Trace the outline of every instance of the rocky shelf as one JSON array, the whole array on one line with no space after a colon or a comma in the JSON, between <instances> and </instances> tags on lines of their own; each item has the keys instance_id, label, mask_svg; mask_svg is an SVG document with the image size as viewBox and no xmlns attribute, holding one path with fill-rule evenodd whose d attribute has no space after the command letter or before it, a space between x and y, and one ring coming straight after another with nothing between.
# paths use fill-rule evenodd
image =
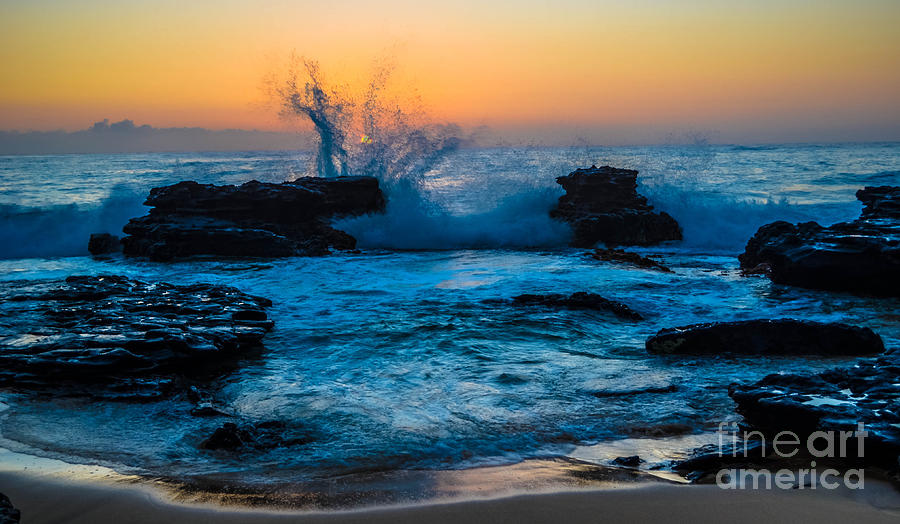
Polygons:
<instances>
[{"instance_id":1,"label":"rocky shelf","mask_svg":"<svg viewBox=\"0 0 900 524\"><path fill-rule=\"evenodd\" d=\"M646 341L646 348L649 352L667 354L719 354L723 353L765 355L869 355L884 352L883 340L870 329L839 323L827 323L804 320L786 319L762 319L730 322L715 322L664 329Z\"/></svg>"},{"instance_id":2,"label":"rocky shelf","mask_svg":"<svg viewBox=\"0 0 900 524\"><path fill-rule=\"evenodd\" d=\"M330 249L349 250L355 248L356 238L330 226L332 218L382 212L385 206L385 200L375 177L349 177L327 178L305 177L294 181L277 184L251 181L238 186L230 185L219 186L188 181L152 189L145 205L152 207L148 215L130 220L123 230L126 235L121 241L124 253L129 256L143 256L160 261L199 255L257 257L311 256L328 254ZM115 239L106 235L96 235L90 240L91 253L101 254L118 248Z\"/></svg>"},{"instance_id":3,"label":"rocky shelf","mask_svg":"<svg viewBox=\"0 0 900 524\"><path fill-rule=\"evenodd\" d=\"M748 273L767 274L773 282L809 288L855 292L886 296L900 296L900 186L865 187L855 194L864 205L861 217L856 220L824 227L815 222L796 224L780 221L763 226L748 242L744 253L739 256L741 267Z\"/></svg>"},{"instance_id":4,"label":"rocky shelf","mask_svg":"<svg viewBox=\"0 0 900 524\"><path fill-rule=\"evenodd\" d=\"M251 296L231 287L211 284L176 285L145 282L120 276L73 276L61 281L13 281L0 284L0 300L5 304L0 313L0 386L16 389L35 389L72 390L76 393L128 397L157 396L166 392L182 377L198 376L210 369L220 369L230 358L239 357L260 346L263 338L273 325L264 309L271 304L267 299Z\"/></svg>"}]
</instances>

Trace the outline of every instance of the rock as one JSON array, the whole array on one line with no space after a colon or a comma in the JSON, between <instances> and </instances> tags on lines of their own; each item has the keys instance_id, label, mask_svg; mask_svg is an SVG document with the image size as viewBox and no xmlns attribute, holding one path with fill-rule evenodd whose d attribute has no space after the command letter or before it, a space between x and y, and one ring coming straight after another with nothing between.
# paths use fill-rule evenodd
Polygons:
<instances>
[{"instance_id":1,"label":"rock","mask_svg":"<svg viewBox=\"0 0 900 524\"><path fill-rule=\"evenodd\" d=\"M585 292L577 292L570 295L558 294L525 294L517 296L512 299L512 305L524 307L538 306L542 307L604 311L609 311L622 318L630 320L643 320L642 316L625 304L607 299L597 294Z\"/></svg>"},{"instance_id":2,"label":"rock","mask_svg":"<svg viewBox=\"0 0 900 524\"><path fill-rule=\"evenodd\" d=\"M198 255L268 257L328 254L330 249L353 250L357 241L347 233L332 228L328 223L335 217L359 215L383 211L386 202L375 177L314 178L306 177L290 182L276 184L251 181L238 186L231 185L219 186L188 181L152 189L145 205L153 206L148 215L130 220L123 230L128 235L122 241L125 255L146 256L156 261Z\"/></svg>"},{"instance_id":3,"label":"rock","mask_svg":"<svg viewBox=\"0 0 900 524\"><path fill-rule=\"evenodd\" d=\"M887 296L900 296L900 187L883 186L866 188L857 192L857 198L865 204L861 217L856 220L824 227L814 222L796 224L780 221L762 226L748 242L744 253L739 256L740 266L746 270L762 266L773 282L817 289L845 291Z\"/></svg>"},{"instance_id":4,"label":"rock","mask_svg":"<svg viewBox=\"0 0 900 524\"><path fill-rule=\"evenodd\" d=\"M21 516L20 511L15 508L8 497L0 493L0 524L16 524L20 522L20 518Z\"/></svg>"},{"instance_id":5,"label":"rock","mask_svg":"<svg viewBox=\"0 0 900 524\"><path fill-rule=\"evenodd\" d=\"M235 423L228 422L215 430L213 434L207 439L202 442L200 446L202 449L215 450L234 450L244 446L245 443L252 442L252 437L248 431L239 429Z\"/></svg>"},{"instance_id":6,"label":"rock","mask_svg":"<svg viewBox=\"0 0 900 524\"><path fill-rule=\"evenodd\" d=\"M766 263L761 263L751 268L743 268L741 272L743 276L756 275L762 275L766 276L770 275L772 269L770 264Z\"/></svg>"},{"instance_id":7,"label":"rock","mask_svg":"<svg viewBox=\"0 0 900 524\"><path fill-rule=\"evenodd\" d=\"M619 397L623 397L648 394L658 394L675 392L679 390L678 386L673 384L663 385L642 387L638 387L627 389L604 390L591 392L592 395L598 398Z\"/></svg>"},{"instance_id":8,"label":"rock","mask_svg":"<svg viewBox=\"0 0 900 524\"><path fill-rule=\"evenodd\" d=\"M732 353L778 355L864 355L884 352L882 339L870 329L838 323L826 323L788 319L771 320L755 320L698 324L675 328L663 329L646 341L646 349L652 353L705 354Z\"/></svg>"},{"instance_id":9,"label":"rock","mask_svg":"<svg viewBox=\"0 0 900 524\"><path fill-rule=\"evenodd\" d=\"M657 270L662 272L673 273L671 269L652 259L640 255L636 253L628 252L623 250L608 248L598 248L590 255L597 260L607 262L621 263L633 265L641 268Z\"/></svg>"},{"instance_id":10,"label":"rock","mask_svg":"<svg viewBox=\"0 0 900 524\"><path fill-rule=\"evenodd\" d=\"M551 217L570 223L574 234L572 245L576 247L591 247L600 242L610 245L650 245L665 241L682 239L681 229L675 219L665 212L655 213L645 198L637 193L637 171L604 166L599 168L594 166L586 169L578 169L566 176L558 177L557 181L567 192L559 200L558 206L550 212Z\"/></svg>"},{"instance_id":11,"label":"rock","mask_svg":"<svg viewBox=\"0 0 900 524\"><path fill-rule=\"evenodd\" d=\"M203 405L193 408L190 412L191 416L204 418L207 417L228 417L229 415L217 409L210 405Z\"/></svg>"},{"instance_id":12,"label":"rock","mask_svg":"<svg viewBox=\"0 0 900 524\"><path fill-rule=\"evenodd\" d=\"M896 220L900 219L900 187L896 186L868 186L856 192L857 197L864 205L861 215L863 219L885 219Z\"/></svg>"},{"instance_id":13,"label":"rock","mask_svg":"<svg viewBox=\"0 0 900 524\"><path fill-rule=\"evenodd\" d=\"M866 359L851 367L840 368L813 375L781 374L770 375L753 384L732 384L728 391L749 429L758 430L771 437L782 431L791 431L804 438L816 431L857 431L859 422L863 424L866 432L863 445L864 457L857 456L857 437L852 437L844 459L863 459L866 464L879 466L889 471L896 471L900 465L900 376L900 353L893 352L874 359Z\"/></svg>"},{"instance_id":14,"label":"rock","mask_svg":"<svg viewBox=\"0 0 900 524\"><path fill-rule=\"evenodd\" d=\"M88 251L93 255L99 255L113 253L121 251L121 242L118 236L115 236L108 233L101 233L97 234L91 234L88 245Z\"/></svg>"},{"instance_id":15,"label":"rock","mask_svg":"<svg viewBox=\"0 0 900 524\"><path fill-rule=\"evenodd\" d=\"M722 470L739 469L758 469L771 468L777 470L785 466L791 466L793 470L802 467L809 467L809 459L804 463L801 458L797 457L798 464L791 464L795 462L772 461L768 464L761 441L739 441L735 444L732 440L732 434L724 432L720 443L702 446L693 450L690 457L673 464L673 470L695 483L711 483L715 481L716 474ZM773 468L773 463L778 465Z\"/></svg>"},{"instance_id":16,"label":"rock","mask_svg":"<svg viewBox=\"0 0 900 524\"><path fill-rule=\"evenodd\" d=\"M629 436L640 438L664 438L689 434L694 431L694 427L688 424L682 423L670 423L666 424L643 426L633 426L627 429Z\"/></svg>"},{"instance_id":17,"label":"rock","mask_svg":"<svg viewBox=\"0 0 900 524\"><path fill-rule=\"evenodd\" d=\"M611 464L618 466L632 468L637 468L641 463L646 462L638 456L634 455L635 456L622 457L618 457L612 460Z\"/></svg>"},{"instance_id":18,"label":"rock","mask_svg":"<svg viewBox=\"0 0 900 524\"><path fill-rule=\"evenodd\" d=\"M200 449L234 451L245 448L262 450L306 444L314 440L312 434L304 428L293 428L280 421L270 421L260 423L239 425L231 422L227 422L215 430L211 436L200 444Z\"/></svg>"},{"instance_id":19,"label":"rock","mask_svg":"<svg viewBox=\"0 0 900 524\"><path fill-rule=\"evenodd\" d=\"M205 369L220 367L228 361L261 346L261 339L273 327L263 310L272 303L265 299L245 294L232 287L209 284L179 286L163 283L150 283L119 276L72 276L63 281L13 281L0 283L0 299L5 305L0 311L0 385L15 388L49 388L59 390L74 386L77 393L118 395L153 396L166 392L178 377L199 376Z\"/></svg>"}]
</instances>

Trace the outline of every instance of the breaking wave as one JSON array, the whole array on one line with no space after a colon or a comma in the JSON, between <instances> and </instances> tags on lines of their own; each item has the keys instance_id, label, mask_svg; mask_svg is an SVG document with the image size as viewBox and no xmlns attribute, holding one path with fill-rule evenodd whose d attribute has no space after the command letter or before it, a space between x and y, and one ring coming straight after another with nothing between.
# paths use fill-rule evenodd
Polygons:
<instances>
[{"instance_id":1,"label":"breaking wave","mask_svg":"<svg viewBox=\"0 0 900 524\"><path fill-rule=\"evenodd\" d=\"M0 259L76 256L87 255L88 239L92 233L105 232L120 234L122 227L129 219L146 213L142 203L146 195L140 194L131 189L116 187L106 199L99 203L83 205L72 204L43 207L31 207L12 204L0 204Z\"/></svg>"}]
</instances>

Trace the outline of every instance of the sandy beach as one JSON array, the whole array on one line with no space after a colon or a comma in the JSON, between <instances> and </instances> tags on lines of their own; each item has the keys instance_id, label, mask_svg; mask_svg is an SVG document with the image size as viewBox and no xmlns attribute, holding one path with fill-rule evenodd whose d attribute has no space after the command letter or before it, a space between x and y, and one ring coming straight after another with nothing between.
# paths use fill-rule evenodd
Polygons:
<instances>
[{"instance_id":1,"label":"sandy beach","mask_svg":"<svg viewBox=\"0 0 900 524\"><path fill-rule=\"evenodd\" d=\"M652 521L681 522L761 522L896 522L900 515L900 495L888 484L876 481L867 482L866 490L853 492L847 490L725 491L713 486L687 486L642 484L616 489L526 494L490 499L475 499L410 506L327 512L285 512L170 503L158 492L140 484L105 485L89 482L75 482L26 473L0 472L0 490L11 498L22 513L22 523L29 524L59 522L88 523L217 522L222 523L313 522L411 522L587 522L610 521L617 522Z\"/></svg>"}]
</instances>

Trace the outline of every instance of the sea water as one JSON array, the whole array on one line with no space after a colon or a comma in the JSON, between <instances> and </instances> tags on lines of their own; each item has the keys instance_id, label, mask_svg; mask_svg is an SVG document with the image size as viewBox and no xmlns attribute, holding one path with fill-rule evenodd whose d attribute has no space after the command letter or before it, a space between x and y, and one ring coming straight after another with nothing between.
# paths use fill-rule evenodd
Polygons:
<instances>
[{"instance_id":1,"label":"sea water","mask_svg":"<svg viewBox=\"0 0 900 524\"><path fill-rule=\"evenodd\" d=\"M127 220L147 212L142 203L150 188L183 180L225 184L256 180L276 182L304 175L313 158L305 152L187 153L0 157L0 280L63 278L75 274L115 274L174 283L214 282L272 299L275 328L265 339L265 349L210 385L214 405L243 422L278 420L307 428L315 440L301 446L233 454L200 450L197 445L228 419L191 417L193 403L183 398L141 403L3 393L0 431L3 447L80 463L101 464L132 473L180 479L219 475L248 482L313 481L372 471L439 470L514 463L533 457L601 457L584 449L608 445L626 455L628 438L667 424L678 424L693 436L711 435L721 421L738 419L726 390L729 383L753 381L773 372L808 373L853 362L845 358L738 356L671 357L647 354L643 342L659 329L700 322L784 317L843 322L871 327L893 348L900 344L900 301L778 286L763 278L739 276L737 256L758 227L775 220L833 222L856 218L861 208L853 193L864 185L900 185L900 144L726 146L701 144L639 147L460 149L433 165L413 184L384 181L389 203L385 214L338 220L335 225L357 237L361 251L314 258L258 259L202 259L163 263L117 257L95 260L85 252L90 232L119 233ZM554 178L593 164L639 169L639 191L682 224L685 240L635 251L656 255L675 272L670 274L599 262L567 246L570 231L547 216L562 191ZM602 312L513 308L496 301L524 293L569 293L586 290L628 304L647 320L627 322ZM644 467L665 464L666 452L650 452L654 459Z\"/></svg>"}]
</instances>

